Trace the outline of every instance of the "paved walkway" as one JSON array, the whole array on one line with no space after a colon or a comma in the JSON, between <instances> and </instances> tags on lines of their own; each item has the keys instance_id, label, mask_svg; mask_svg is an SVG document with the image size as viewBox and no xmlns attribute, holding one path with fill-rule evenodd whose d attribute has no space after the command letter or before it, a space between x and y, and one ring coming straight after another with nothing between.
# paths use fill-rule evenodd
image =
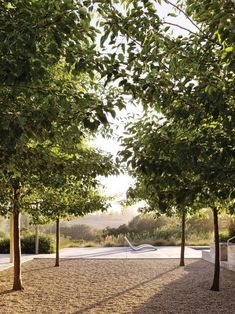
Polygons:
<instances>
[{"instance_id":1,"label":"paved walkway","mask_svg":"<svg viewBox=\"0 0 235 314\"><path fill-rule=\"evenodd\" d=\"M162 258L179 258L180 254L180 247L172 247L162 246L157 248L156 252L148 249L140 251L134 251L127 247L121 247L99 248L65 248L60 251L60 258L69 258L74 259L78 258L87 259L126 259L124 258L133 259L138 259L145 258L149 259ZM201 249L193 249L190 247L186 247L185 252L185 258L201 258L202 253ZM42 258L55 257L55 254L48 255L44 254L37 257Z\"/></svg>"},{"instance_id":2,"label":"paved walkway","mask_svg":"<svg viewBox=\"0 0 235 314\"><path fill-rule=\"evenodd\" d=\"M180 247L176 246L172 247L168 246L159 246L156 251L150 250L148 249L140 251L134 251L127 247L121 247L99 248L65 248L60 251L60 258L73 259L137 259L159 259L180 258ZM202 248L198 247L197 248L185 247L185 258L191 258L200 259L202 256ZM4 270L13 266L13 264L9 263L9 254L0 254L0 270ZM26 262L35 258L55 258L55 254L41 254L39 255L22 255L22 262Z\"/></svg>"},{"instance_id":3,"label":"paved walkway","mask_svg":"<svg viewBox=\"0 0 235 314\"><path fill-rule=\"evenodd\" d=\"M10 263L10 255L8 254L0 254L0 271L3 270L7 269L11 267L13 267L13 263ZM34 259L35 255L28 255L22 254L21 260L22 262L23 263L28 261Z\"/></svg>"}]
</instances>

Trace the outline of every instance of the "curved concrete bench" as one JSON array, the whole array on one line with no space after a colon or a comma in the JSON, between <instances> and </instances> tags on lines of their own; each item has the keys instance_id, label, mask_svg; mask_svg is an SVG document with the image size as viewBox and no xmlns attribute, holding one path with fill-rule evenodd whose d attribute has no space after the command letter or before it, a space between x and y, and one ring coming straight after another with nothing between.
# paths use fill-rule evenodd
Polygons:
<instances>
[{"instance_id":1,"label":"curved concrete bench","mask_svg":"<svg viewBox=\"0 0 235 314\"><path fill-rule=\"evenodd\" d=\"M157 250L157 248L152 245L148 244L145 244L137 246L133 246L126 236L124 237L126 241L132 250L137 251L147 249L153 250Z\"/></svg>"}]
</instances>

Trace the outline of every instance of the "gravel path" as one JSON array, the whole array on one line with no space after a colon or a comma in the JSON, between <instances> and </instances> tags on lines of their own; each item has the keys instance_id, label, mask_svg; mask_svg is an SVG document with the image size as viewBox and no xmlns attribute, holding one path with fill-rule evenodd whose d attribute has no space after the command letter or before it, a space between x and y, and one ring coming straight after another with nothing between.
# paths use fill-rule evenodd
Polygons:
<instances>
[{"instance_id":1,"label":"gravel path","mask_svg":"<svg viewBox=\"0 0 235 314\"><path fill-rule=\"evenodd\" d=\"M179 261L175 259L153 260L62 260L59 268L54 267L54 261L47 259L28 262L23 265L22 277L25 290L21 292L11 292L13 269L0 272L0 313L5 314L32 313L49 314L86 313L115 314L129 313L140 314L149 313L153 314L168 313L196 313L200 314L221 313L235 313L235 273L224 269L221 270L221 292L213 292L209 290L213 275L213 265L203 260L186 260L186 267L178 267Z\"/></svg>"}]
</instances>

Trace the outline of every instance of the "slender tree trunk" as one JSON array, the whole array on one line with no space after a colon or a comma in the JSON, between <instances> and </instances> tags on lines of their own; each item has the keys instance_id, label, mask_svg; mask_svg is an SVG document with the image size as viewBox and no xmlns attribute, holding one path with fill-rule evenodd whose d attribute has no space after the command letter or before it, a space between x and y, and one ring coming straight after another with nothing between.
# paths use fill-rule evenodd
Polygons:
<instances>
[{"instance_id":1,"label":"slender tree trunk","mask_svg":"<svg viewBox=\"0 0 235 314\"><path fill-rule=\"evenodd\" d=\"M14 259L14 222L13 215L11 212L10 217L10 223L9 221L10 225L10 263L13 263Z\"/></svg>"},{"instance_id":2,"label":"slender tree trunk","mask_svg":"<svg viewBox=\"0 0 235 314\"><path fill-rule=\"evenodd\" d=\"M58 267L59 265L59 257L60 241L60 222L58 217L56 220L56 256L55 267Z\"/></svg>"},{"instance_id":3,"label":"slender tree trunk","mask_svg":"<svg viewBox=\"0 0 235 314\"><path fill-rule=\"evenodd\" d=\"M218 212L216 207L212 207L213 212L214 226L214 233L215 251L215 260L214 273L214 277L212 286L210 290L215 291L219 291L220 270L220 262L219 243L219 236L218 217Z\"/></svg>"},{"instance_id":4,"label":"slender tree trunk","mask_svg":"<svg viewBox=\"0 0 235 314\"><path fill-rule=\"evenodd\" d=\"M184 208L182 211L182 217L181 234L181 248L180 261L180 265L178 266L185 266L184 260L185 250L185 232L186 216L186 211Z\"/></svg>"},{"instance_id":5,"label":"slender tree trunk","mask_svg":"<svg viewBox=\"0 0 235 314\"><path fill-rule=\"evenodd\" d=\"M35 227L35 254L38 255L39 253L39 227L37 224Z\"/></svg>"},{"instance_id":6,"label":"slender tree trunk","mask_svg":"<svg viewBox=\"0 0 235 314\"><path fill-rule=\"evenodd\" d=\"M20 232L20 222L19 201L20 192L19 189L20 189L19 184L15 184L13 188L13 219L14 239L14 276L13 289L14 291L23 290L21 275L21 253Z\"/></svg>"}]
</instances>

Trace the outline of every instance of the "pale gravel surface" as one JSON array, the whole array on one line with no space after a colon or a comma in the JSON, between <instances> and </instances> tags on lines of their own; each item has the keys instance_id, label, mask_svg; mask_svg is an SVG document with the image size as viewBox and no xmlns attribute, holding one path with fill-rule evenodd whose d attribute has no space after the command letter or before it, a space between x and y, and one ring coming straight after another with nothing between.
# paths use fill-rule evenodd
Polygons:
<instances>
[{"instance_id":1,"label":"pale gravel surface","mask_svg":"<svg viewBox=\"0 0 235 314\"><path fill-rule=\"evenodd\" d=\"M196 313L200 314L221 313L235 313L235 273L227 270L221 270L221 292L213 292L209 290L213 274L213 265L205 261L199 260L186 260L186 267L178 267L179 261L175 259L135 260L62 260L59 268L54 267L54 260L42 259L25 263L22 268L23 283L25 288L24 292L11 292L12 280L12 269L0 272L0 314L36 313L40 314L93 313L101 314L128 313L140 314L149 313L153 314L168 313Z\"/></svg>"}]
</instances>

